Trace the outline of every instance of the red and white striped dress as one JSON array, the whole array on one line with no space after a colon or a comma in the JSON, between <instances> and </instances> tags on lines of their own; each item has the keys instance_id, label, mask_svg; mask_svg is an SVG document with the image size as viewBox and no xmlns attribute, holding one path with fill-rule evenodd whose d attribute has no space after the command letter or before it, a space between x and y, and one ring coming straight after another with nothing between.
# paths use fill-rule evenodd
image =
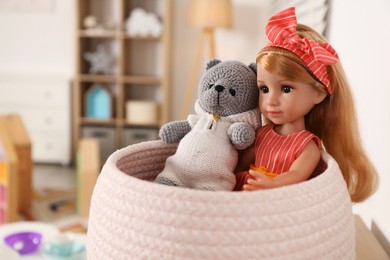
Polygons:
<instances>
[{"instance_id":1,"label":"red and white striped dress","mask_svg":"<svg viewBox=\"0 0 390 260\"><path fill-rule=\"evenodd\" d=\"M275 132L274 129L275 125L269 124L257 130L255 144L255 167L265 167L267 171L272 173L281 174L288 171L293 163L299 156L308 143L312 140L316 143L319 148L321 147L321 142L319 138L307 130L298 131L288 135L281 135ZM237 178L237 182L235 190L242 190L242 186L246 183L249 178L251 178L248 172L244 170L244 172L237 173L236 178Z\"/></svg>"}]
</instances>

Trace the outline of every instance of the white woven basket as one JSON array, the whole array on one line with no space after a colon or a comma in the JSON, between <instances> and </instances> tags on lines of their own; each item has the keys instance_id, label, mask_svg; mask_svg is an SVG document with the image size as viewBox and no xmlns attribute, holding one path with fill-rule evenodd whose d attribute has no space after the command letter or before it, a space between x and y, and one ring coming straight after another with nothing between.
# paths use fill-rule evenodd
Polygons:
<instances>
[{"instance_id":1,"label":"white woven basket","mask_svg":"<svg viewBox=\"0 0 390 260\"><path fill-rule=\"evenodd\" d=\"M153 141L127 147L112 154L105 164L96 184L92 197L88 230L88 244L87 249L88 259L261 259L355 259L355 234L351 200L337 163L327 154L322 155L328 166L326 171L317 177L302 183L274 189L251 192L212 192L165 186L147 181L153 179L162 169L166 158L175 152L176 145L166 144L161 141Z\"/></svg>"}]
</instances>

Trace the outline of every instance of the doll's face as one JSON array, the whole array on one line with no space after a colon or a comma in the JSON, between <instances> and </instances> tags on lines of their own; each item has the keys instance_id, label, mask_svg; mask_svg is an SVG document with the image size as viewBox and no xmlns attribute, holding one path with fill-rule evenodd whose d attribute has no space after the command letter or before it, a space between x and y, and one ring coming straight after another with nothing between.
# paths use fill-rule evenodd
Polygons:
<instances>
[{"instance_id":1,"label":"doll's face","mask_svg":"<svg viewBox=\"0 0 390 260\"><path fill-rule=\"evenodd\" d=\"M325 98L326 94L321 93L310 84L288 80L276 74L273 74L265 70L262 66L258 65L257 68L257 82L259 89L259 107L263 115L275 124L280 125L290 125L294 131L305 129L304 117L314 106L314 105L319 103Z\"/></svg>"}]
</instances>

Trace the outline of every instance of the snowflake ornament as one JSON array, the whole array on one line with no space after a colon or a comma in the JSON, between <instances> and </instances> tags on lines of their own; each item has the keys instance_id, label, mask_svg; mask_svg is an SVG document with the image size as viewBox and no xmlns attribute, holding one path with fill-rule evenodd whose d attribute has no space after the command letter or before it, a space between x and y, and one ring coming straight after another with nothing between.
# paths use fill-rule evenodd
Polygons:
<instances>
[{"instance_id":1,"label":"snowflake ornament","mask_svg":"<svg viewBox=\"0 0 390 260\"><path fill-rule=\"evenodd\" d=\"M89 73L94 74L102 73L105 74L111 74L113 71L113 67L115 59L115 57L107 51L106 47L102 44L98 44L96 52L88 52L84 54L84 58L89 62L91 66L90 65Z\"/></svg>"}]
</instances>

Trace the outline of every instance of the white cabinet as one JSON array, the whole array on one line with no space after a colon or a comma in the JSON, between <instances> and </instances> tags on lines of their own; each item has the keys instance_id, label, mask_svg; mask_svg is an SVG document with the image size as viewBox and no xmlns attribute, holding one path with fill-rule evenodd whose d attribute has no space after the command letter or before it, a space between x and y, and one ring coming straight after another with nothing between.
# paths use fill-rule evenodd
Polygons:
<instances>
[{"instance_id":1,"label":"white cabinet","mask_svg":"<svg viewBox=\"0 0 390 260\"><path fill-rule=\"evenodd\" d=\"M66 165L70 163L71 155L71 104L70 93L71 87L70 78L50 75L0 75L0 114L16 113L20 114L31 138L32 144L32 154L34 162L47 163L60 163Z\"/></svg>"}]
</instances>

